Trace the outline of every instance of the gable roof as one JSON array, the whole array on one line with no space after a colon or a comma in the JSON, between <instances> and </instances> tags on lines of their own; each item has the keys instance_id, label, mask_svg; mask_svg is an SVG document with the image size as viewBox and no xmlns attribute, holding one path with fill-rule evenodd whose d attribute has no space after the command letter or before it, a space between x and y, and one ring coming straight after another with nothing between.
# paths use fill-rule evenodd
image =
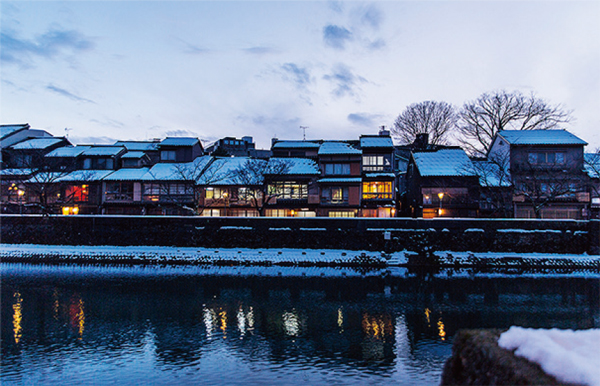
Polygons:
<instances>
[{"instance_id":1,"label":"gable roof","mask_svg":"<svg viewBox=\"0 0 600 386\"><path fill-rule=\"evenodd\" d=\"M324 155L347 154L362 154L362 151L353 147L349 144L345 142L335 141L327 141L322 144L319 149L318 155Z\"/></svg>"},{"instance_id":2,"label":"gable roof","mask_svg":"<svg viewBox=\"0 0 600 386\"><path fill-rule=\"evenodd\" d=\"M12 146L13 149L24 150L42 150L57 144L65 140L63 138L33 138L35 139L30 139L16 144Z\"/></svg>"},{"instance_id":3,"label":"gable roof","mask_svg":"<svg viewBox=\"0 0 600 386\"><path fill-rule=\"evenodd\" d=\"M433 152L417 152L413 153L413 158L421 176L475 176L472 163L463 149L443 149Z\"/></svg>"},{"instance_id":4,"label":"gable roof","mask_svg":"<svg viewBox=\"0 0 600 386\"><path fill-rule=\"evenodd\" d=\"M125 151L125 148L121 146L93 146L81 153L85 156L115 156L124 151Z\"/></svg>"},{"instance_id":5,"label":"gable roof","mask_svg":"<svg viewBox=\"0 0 600 386\"><path fill-rule=\"evenodd\" d=\"M320 171L317 163L313 160L305 158L272 158L268 161L270 166L272 164L277 165L275 164L279 162L283 162L287 164L289 168L282 174L289 175L319 175Z\"/></svg>"},{"instance_id":6,"label":"gable roof","mask_svg":"<svg viewBox=\"0 0 600 386\"><path fill-rule=\"evenodd\" d=\"M124 159L139 159L143 157L146 153L142 151L129 151L123 155L122 156L121 158Z\"/></svg>"},{"instance_id":7,"label":"gable roof","mask_svg":"<svg viewBox=\"0 0 600 386\"><path fill-rule=\"evenodd\" d=\"M66 146L55 149L49 153L44 156L52 158L55 157L73 158L78 156L91 147L89 146Z\"/></svg>"},{"instance_id":8,"label":"gable roof","mask_svg":"<svg viewBox=\"0 0 600 386\"><path fill-rule=\"evenodd\" d=\"M503 138L511 145L587 145L587 143L571 133L565 130L502 130L497 135Z\"/></svg>"},{"instance_id":9,"label":"gable roof","mask_svg":"<svg viewBox=\"0 0 600 386\"><path fill-rule=\"evenodd\" d=\"M320 147L320 142L304 141L283 140L275 143L272 147L273 148L312 148L316 149Z\"/></svg>"},{"instance_id":10,"label":"gable roof","mask_svg":"<svg viewBox=\"0 0 600 386\"><path fill-rule=\"evenodd\" d=\"M360 144L361 148L393 148L393 143L391 137L385 136L361 136L360 140Z\"/></svg>"},{"instance_id":11,"label":"gable roof","mask_svg":"<svg viewBox=\"0 0 600 386\"><path fill-rule=\"evenodd\" d=\"M9 124L5 125L0 125L0 138L4 138L9 136L16 132L30 128L30 124Z\"/></svg>"},{"instance_id":12,"label":"gable roof","mask_svg":"<svg viewBox=\"0 0 600 386\"><path fill-rule=\"evenodd\" d=\"M139 181L143 180L145 176L148 172L149 168L145 167L143 168L128 168L120 169L110 174L103 179L106 181Z\"/></svg>"},{"instance_id":13,"label":"gable roof","mask_svg":"<svg viewBox=\"0 0 600 386\"><path fill-rule=\"evenodd\" d=\"M160 142L160 146L192 146L199 142L199 138L189 137L167 137L167 138Z\"/></svg>"},{"instance_id":14,"label":"gable roof","mask_svg":"<svg viewBox=\"0 0 600 386\"><path fill-rule=\"evenodd\" d=\"M157 150L159 144L158 142L140 141L117 141L113 146L121 146L125 147L128 151L146 151Z\"/></svg>"}]
</instances>

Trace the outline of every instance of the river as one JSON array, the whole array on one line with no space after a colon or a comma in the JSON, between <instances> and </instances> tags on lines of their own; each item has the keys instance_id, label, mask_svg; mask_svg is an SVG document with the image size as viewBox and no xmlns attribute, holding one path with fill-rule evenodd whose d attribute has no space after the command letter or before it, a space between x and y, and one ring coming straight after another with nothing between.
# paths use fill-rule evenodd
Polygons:
<instances>
[{"instance_id":1,"label":"river","mask_svg":"<svg viewBox=\"0 0 600 386\"><path fill-rule=\"evenodd\" d=\"M451 355L452 337L461 328L507 328L512 325L531 327L584 329L600 327L599 274L548 272L541 274L514 272L479 273L446 271L436 274L409 271L405 269L360 271L354 269L270 267L123 266L35 265L1 263L1 347L2 361L0 379L2 384L86 385L191 384L216 385L378 384L430 385L439 383L444 362Z\"/></svg>"}]
</instances>

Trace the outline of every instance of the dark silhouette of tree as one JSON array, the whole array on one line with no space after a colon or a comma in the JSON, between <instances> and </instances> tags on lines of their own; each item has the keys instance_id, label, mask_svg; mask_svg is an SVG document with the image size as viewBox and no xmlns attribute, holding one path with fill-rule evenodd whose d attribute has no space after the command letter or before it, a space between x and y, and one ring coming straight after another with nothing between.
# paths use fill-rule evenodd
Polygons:
<instances>
[{"instance_id":1,"label":"dark silhouette of tree","mask_svg":"<svg viewBox=\"0 0 600 386\"><path fill-rule=\"evenodd\" d=\"M250 159L241 166L231 172L231 177L238 185L247 187L245 199L251 202L252 206L256 209L260 217L264 216L265 206L273 199L281 195L283 192L273 191L268 189L266 176L275 176L282 175L288 172L291 164L287 160L275 159L267 161L259 159Z\"/></svg>"},{"instance_id":2,"label":"dark silhouette of tree","mask_svg":"<svg viewBox=\"0 0 600 386\"><path fill-rule=\"evenodd\" d=\"M495 135L501 130L512 130L557 129L563 124L571 121L571 112L566 110L560 105L551 105L547 102L537 97L533 93L527 96L518 91L509 92L502 90L489 93L485 93L475 100L465 103L459 113L458 132L460 136L458 140L462 147L470 154L476 156L486 156Z\"/></svg>"},{"instance_id":3,"label":"dark silhouette of tree","mask_svg":"<svg viewBox=\"0 0 600 386\"><path fill-rule=\"evenodd\" d=\"M425 101L420 103L411 104L397 117L391 130L394 137L398 139L402 144L408 144L413 143L417 135L425 133L429 134L429 143L436 145L445 145L449 144L450 134L455 130L458 117L454 107L446 102L429 101Z\"/></svg>"}]
</instances>

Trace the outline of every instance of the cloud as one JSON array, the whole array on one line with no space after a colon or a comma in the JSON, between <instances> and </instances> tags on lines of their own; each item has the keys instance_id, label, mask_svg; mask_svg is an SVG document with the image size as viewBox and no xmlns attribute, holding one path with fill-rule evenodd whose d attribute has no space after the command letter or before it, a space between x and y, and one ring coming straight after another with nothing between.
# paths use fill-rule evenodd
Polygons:
<instances>
[{"instance_id":1,"label":"cloud","mask_svg":"<svg viewBox=\"0 0 600 386\"><path fill-rule=\"evenodd\" d=\"M374 29L378 29L383 19L382 12L373 4L365 7L358 10L359 15L359 19L362 24L366 24Z\"/></svg>"},{"instance_id":2,"label":"cloud","mask_svg":"<svg viewBox=\"0 0 600 386\"><path fill-rule=\"evenodd\" d=\"M299 88L303 88L311 83L311 79L309 71L307 68L300 67L294 63L286 63L281 66L281 68L284 72L285 79L290 79Z\"/></svg>"},{"instance_id":3,"label":"cloud","mask_svg":"<svg viewBox=\"0 0 600 386\"><path fill-rule=\"evenodd\" d=\"M276 136L280 138L291 137L296 137L301 133L299 128L302 123L301 119L298 117L293 117L291 118L281 111L277 111L272 115L241 115L237 117L237 120L242 122L246 125L250 125L254 126L254 133L262 132L266 133L270 136ZM290 134L296 132L298 134Z\"/></svg>"},{"instance_id":4,"label":"cloud","mask_svg":"<svg viewBox=\"0 0 600 386\"><path fill-rule=\"evenodd\" d=\"M337 49L343 50L345 48L346 42L352 40L352 33L346 28L334 25L328 25L323 28L323 38L326 44L331 47Z\"/></svg>"},{"instance_id":5,"label":"cloud","mask_svg":"<svg viewBox=\"0 0 600 386\"><path fill-rule=\"evenodd\" d=\"M252 47L244 49L243 51L249 54L258 55L263 55L277 53L280 51L274 48L262 46L255 46L257 47Z\"/></svg>"},{"instance_id":6,"label":"cloud","mask_svg":"<svg viewBox=\"0 0 600 386\"><path fill-rule=\"evenodd\" d=\"M374 41L369 43L368 48L370 48L372 50L377 50L382 49L386 46L386 42L382 39L378 39Z\"/></svg>"},{"instance_id":7,"label":"cloud","mask_svg":"<svg viewBox=\"0 0 600 386\"><path fill-rule=\"evenodd\" d=\"M103 126L105 126L117 128L121 128L125 126L125 124L119 121L108 118L103 119L105 120L90 119L90 122L99 124Z\"/></svg>"},{"instance_id":8,"label":"cloud","mask_svg":"<svg viewBox=\"0 0 600 386\"><path fill-rule=\"evenodd\" d=\"M178 129L176 130L169 130L165 132L164 133L166 137L192 137L196 138L199 137L197 133L189 130L182 129Z\"/></svg>"},{"instance_id":9,"label":"cloud","mask_svg":"<svg viewBox=\"0 0 600 386\"><path fill-rule=\"evenodd\" d=\"M46 89L73 100L80 102L92 103L95 104L95 102L89 99L84 98L76 95L64 89L55 86L51 84L50 84L46 86Z\"/></svg>"},{"instance_id":10,"label":"cloud","mask_svg":"<svg viewBox=\"0 0 600 386\"><path fill-rule=\"evenodd\" d=\"M382 119L382 115L377 114L359 113L353 113L348 115L347 119L354 124L367 127L372 127L376 126L378 122Z\"/></svg>"},{"instance_id":11,"label":"cloud","mask_svg":"<svg viewBox=\"0 0 600 386\"><path fill-rule=\"evenodd\" d=\"M343 8L344 5L342 1L329 1L328 4L329 8L334 12L340 14L343 12L344 6Z\"/></svg>"},{"instance_id":12,"label":"cloud","mask_svg":"<svg viewBox=\"0 0 600 386\"><path fill-rule=\"evenodd\" d=\"M331 73L322 77L324 79L329 81L335 85L335 88L332 93L337 97L349 96L356 95L356 89L360 83L365 83L368 81L364 78L356 75L351 71L349 67L343 64L336 64Z\"/></svg>"},{"instance_id":13,"label":"cloud","mask_svg":"<svg viewBox=\"0 0 600 386\"><path fill-rule=\"evenodd\" d=\"M46 58L55 58L63 54L68 51L75 53L84 52L90 50L94 47L94 42L77 31L73 30L50 29L45 33L30 40L20 38L16 32L12 30L3 31L0 36L0 44L2 47L2 51L0 55L0 60L4 62L19 64L26 66L31 65L31 56L36 56Z\"/></svg>"}]
</instances>

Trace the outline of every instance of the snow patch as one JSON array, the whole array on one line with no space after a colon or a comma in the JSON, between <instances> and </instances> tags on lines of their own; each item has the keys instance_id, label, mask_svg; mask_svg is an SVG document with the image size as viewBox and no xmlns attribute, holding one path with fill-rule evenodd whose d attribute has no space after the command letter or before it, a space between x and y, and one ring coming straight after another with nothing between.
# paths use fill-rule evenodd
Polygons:
<instances>
[{"instance_id":1,"label":"snow patch","mask_svg":"<svg viewBox=\"0 0 600 386\"><path fill-rule=\"evenodd\" d=\"M600 341L600 329L581 330L535 329L513 326L501 335L498 342L500 347L510 350L514 350L515 355L523 357L540 365L545 372L564 382L583 384L593 386L600 386L600 357L599 353Z\"/></svg>"}]
</instances>

